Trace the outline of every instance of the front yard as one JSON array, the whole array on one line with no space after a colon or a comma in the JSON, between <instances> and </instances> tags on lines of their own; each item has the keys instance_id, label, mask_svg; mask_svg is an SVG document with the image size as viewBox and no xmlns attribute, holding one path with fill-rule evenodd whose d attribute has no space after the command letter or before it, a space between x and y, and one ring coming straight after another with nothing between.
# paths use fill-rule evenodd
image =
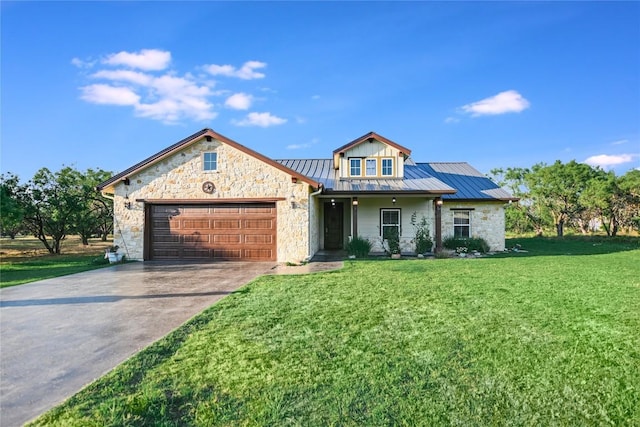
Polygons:
<instances>
[{"instance_id":1,"label":"front yard","mask_svg":"<svg viewBox=\"0 0 640 427\"><path fill-rule=\"evenodd\" d=\"M493 425L640 425L640 254L636 239L612 252L595 245L581 255L547 255L537 251L498 258L346 262L342 271L303 276L264 276L216 304L161 341L157 342L37 421L37 425ZM527 239L520 242L527 249Z\"/></svg>"}]
</instances>

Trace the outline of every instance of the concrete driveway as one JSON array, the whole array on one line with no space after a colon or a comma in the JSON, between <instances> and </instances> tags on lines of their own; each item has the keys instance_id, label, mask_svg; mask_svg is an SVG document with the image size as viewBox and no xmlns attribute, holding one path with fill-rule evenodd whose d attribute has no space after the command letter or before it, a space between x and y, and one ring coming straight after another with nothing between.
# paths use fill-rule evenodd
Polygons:
<instances>
[{"instance_id":1,"label":"concrete driveway","mask_svg":"<svg viewBox=\"0 0 640 427\"><path fill-rule=\"evenodd\" d=\"M21 425L63 401L137 352L165 335L213 303L260 275L272 271L276 263L223 262L203 264L174 264L145 262L126 264L18 286L0 290L0 426L7 427Z\"/></svg>"}]
</instances>

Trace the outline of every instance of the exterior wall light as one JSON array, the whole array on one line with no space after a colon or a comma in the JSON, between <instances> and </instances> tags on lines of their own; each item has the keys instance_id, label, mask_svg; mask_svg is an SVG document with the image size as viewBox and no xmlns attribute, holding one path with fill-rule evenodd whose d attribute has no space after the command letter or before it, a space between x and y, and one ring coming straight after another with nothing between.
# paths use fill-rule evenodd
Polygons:
<instances>
[{"instance_id":1,"label":"exterior wall light","mask_svg":"<svg viewBox=\"0 0 640 427\"><path fill-rule=\"evenodd\" d=\"M397 201L396 197L393 197L392 199L392 203L395 205Z\"/></svg>"},{"instance_id":2,"label":"exterior wall light","mask_svg":"<svg viewBox=\"0 0 640 427\"><path fill-rule=\"evenodd\" d=\"M359 202L357 197L354 197L352 201L353 206L357 206L359 203Z\"/></svg>"}]
</instances>

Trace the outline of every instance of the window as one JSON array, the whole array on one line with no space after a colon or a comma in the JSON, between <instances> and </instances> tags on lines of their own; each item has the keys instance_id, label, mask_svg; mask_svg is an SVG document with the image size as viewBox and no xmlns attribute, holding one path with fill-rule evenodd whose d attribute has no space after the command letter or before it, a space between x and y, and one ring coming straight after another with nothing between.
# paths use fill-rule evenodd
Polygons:
<instances>
[{"instance_id":1,"label":"window","mask_svg":"<svg viewBox=\"0 0 640 427\"><path fill-rule=\"evenodd\" d=\"M377 174L377 160L375 159L366 159L366 175L369 176L376 176Z\"/></svg>"},{"instance_id":2,"label":"window","mask_svg":"<svg viewBox=\"0 0 640 427\"><path fill-rule=\"evenodd\" d=\"M217 153L215 152L208 152L203 154L203 170L206 171L216 171L217 169Z\"/></svg>"},{"instance_id":3,"label":"window","mask_svg":"<svg viewBox=\"0 0 640 427\"><path fill-rule=\"evenodd\" d=\"M470 229L470 211L454 211L454 237L459 238L468 238L471 236Z\"/></svg>"},{"instance_id":4,"label":"window","mask_svg":"<svg viewBox=\"0 0 640 427\"><path fill-rule=\"evenodd\" d=\"M393 159L391 158L383 158L382 161L382 176L392 176L393 174Z\"/></svg>"},{"instance_id":5,"label":"window","mask_svg":"<svg viewBox=\"0 0 640 427\"><path fill-rule=\"evenodd\" d=\"M399 237L401 233L400 214L400 209L381 209L381 225L380 227L383 238L387 238L387 237L391 231L392 233L394 229L397 230L397 234Z\"/></svg>"},{"instance_id":6,"label":"window","mask_svg":"<svg viewBox=\"0 0 640 427\"><path fill-rule=\"evenodd\" d=\"M350 176L360 176L362 175L361 168L361 159L357 158L359 159L350 159Z\"/></svg>"}]
</instances>

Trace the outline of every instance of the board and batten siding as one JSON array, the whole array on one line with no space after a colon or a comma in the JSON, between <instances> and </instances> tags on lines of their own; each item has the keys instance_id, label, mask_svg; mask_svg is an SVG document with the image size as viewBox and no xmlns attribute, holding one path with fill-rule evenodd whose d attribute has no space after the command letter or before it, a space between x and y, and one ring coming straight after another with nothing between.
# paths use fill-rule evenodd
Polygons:
<instances>
[{"instance_id":1,"label":"board and batten siding","mask_svg":"<svg viewBox=\"0 0 640 427\"><path fill-rule=\"evenodd\" d=\"M349 158L357 157L358 158L366 158L371 157L376 158L389 157L394 159L394 177L402 178L404 175L404 156L399 156L399 151L391 146L382 143L376 140L372 142L364 142L359 144L345 152L344 157L340 157L340 163L339 167L341 176L345 177L349 177Z\"/></svg>"}]
</instances>

